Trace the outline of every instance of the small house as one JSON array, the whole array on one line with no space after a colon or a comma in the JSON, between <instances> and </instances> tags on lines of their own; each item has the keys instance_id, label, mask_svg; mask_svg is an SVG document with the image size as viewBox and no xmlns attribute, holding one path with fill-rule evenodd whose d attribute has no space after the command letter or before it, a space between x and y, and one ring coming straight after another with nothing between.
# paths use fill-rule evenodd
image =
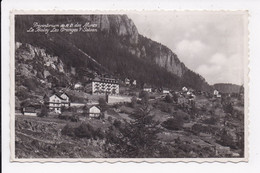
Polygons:
<instances>
[{"instance_id":1,"label":"small house","mask_svg":"<svg viewBox=\"0 0 260 173\"><path fill-rule=\"evenodd\" d=\"M89 117L94 118L99 118L101 114L101 109L97 106L93 105L89 107L87 107L87 113Z\"/></svg>"},{"instance_id":2,"label":"small house","mask_svg":"<svg viewBox=\"0 0 260 173\"><path fill-rule=\"evenodd\" d=\"M137 85L137 81L135 80L133 80L132 83L132 85L136 86Z\"/></svg>"},{"instance_id":3,"label":"small house","mask_svg":"<svg viewBox=\"0 0 260 173\"><path fill-rule=\"evenodd\" d=\"M187 92L188 90L188 88L187 87L183 87L182 90L183 92Z\"/></svg>"},{"instance_id":4,"label":"small house","mask_svg":"<svg viewBox=\"0 0 260 173\"><path fill-rule=\"evenodd\" d=\"M126 78L125 79L125 84L128 85L130 84L130 79Z\"/></svg>"},{"instance_id":5,"label":"small house","mask_svg":"<svg viewBox=\"0 0 260 173\"><path fill-rule=\"evenodd\" d=\"M170 92L170 90L166 88L163 88L162 90L163 94L169 94Z\"/></svg>"},{"instance_id":6,"label":"small house","mask_svg":"<svg viewBox=\"0 0 260 173\"><path fill-rule=\"evenodd\" d=\"M214 90L213 93L214 96L216 96L220 93L219 92L218 90Z\"/></svg>"},{"instance_id":7,"label":"small house","mask_svg":"<svg viewBox=\"0 0 260 173\"><path fill-rule=\"evenodd\" d=\"M23 108L23 112L22 110L23 115L28 116L37 116L37 114L35 108L31 107L27 107Z\"/></svg>"},{"instance_id":8,"label":"small house","mask_svg":"<svg viewBox=\"0 0 260 173\"><path fill-rule=\"evenodd\" d=\"M82 84L79 82L75 84L74 87L75 90L82 90L83 88Z\"/></svg>"},{"instance_id":9,"label":"small house","mask_svg":"<svg viewBox=\"0 0 260 173\"><path fill-rule=\"evenodd\" d=\"M150 92L152 92L152 87L148 85L144 84L143 89L143 91Z\"/></svg>"}]
</instances>

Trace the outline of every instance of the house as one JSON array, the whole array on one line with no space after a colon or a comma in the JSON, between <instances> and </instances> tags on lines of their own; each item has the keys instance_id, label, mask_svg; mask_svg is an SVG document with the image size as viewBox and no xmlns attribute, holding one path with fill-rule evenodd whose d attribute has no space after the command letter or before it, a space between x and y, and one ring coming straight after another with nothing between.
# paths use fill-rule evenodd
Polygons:
<instances>
[{"instance_id":1,"label":"house","mask_svg":"<svg viewBox=\"0 0 260 173\"><path fill-rule=\"evenodd\" d=\"M64 102L68 103L69 101L69 96L65 93L61 93L60 96L64 101ZM64 104L64 106L65 106L65 105Z\"/></svg>"},{"instance_id":2,"label":"house","mask_svg":"<svg viewBox=\"0 0 260 173\"><path fill-rule=\"evenodd\" d=\"M188 90L188 88L184 87L182 89L183 92L187 92Z\"/></svg>"},{"instance_id":3,"label":"house","mask_svg":"<svg viewBox=\"0 0 260 173\"><path fill-rule=\"evenodd\" d=\"M82 90L83 88L82 84L79 82L75 84L74 87L75 90Z\"/></svg>"},{"instance_id":4,"label":"house","mask_svg":"<svg viewBox=\"0 0 260 173\"><path fill-rule=\"evenodd\" d=\"M218 90L214 90L213 93L214 96L218 98L221 98L221 96Z\"/></svg>"},{"instance_id":5,"label":"house","mask_svg":"<svg viewBox=\"0 0 260 173\"><path fill-rule=\"evenodd\" d=\"M163 94L169 94L170 92L170 90L166 88L163 88L162 91Z\"/></svg>"},{"instance_id":6,"label":"house","mask_svg":"<svg viewBox=\"0 0 260 173\"><path fill-rule=\"evenodd\" d=\"M152 87L148 85L144 84L143 89L143 91L150 92L152 92Z\"/></svg>"},{"instance_id":7,"label":"house","mask_svg":"<svg viewBox=\"0 0 260 173\"><path fill-rule=\"evenodd\" d=\"M190 106L191 105L195 105L195 100L196 96L193 94L191 94L188 99L189 101Z\"/></svg>"},{"instance_id":8,"label":"house","mask_svg":"<svg viewBox=\"0 0 260 173\"><path fill-rule=\"evenodd\" d=\"M218 90L214 90L213 93L214 96L216 96L220 93L219 92Z\"/></svg>"},{"instance_id":9,"label":"house","mask_svg":"<svg viewBox=\"0 0 260 173\"><path fill-rule=\"evenodd\" d=\"M136 86L137 85L137 81L135 80L133 80L132 83L132 85Z\"/></svg>"},{"instance_id":10,"label":"house","mask_svg":"<svg viewBox=\"0 0 260 173\"><path fill-rule=\"evenodd\" d=\"M23 115L28 116L37 116L37 114L35 108L31 107L25 107L25 109L24 107L22 111Z\"/></svg>"},{"instance_id":11,"label":"house","mask_svg":"<svg viewBox=\"0 0 260 173\"><path fill-rule=\"evenodd\" d=\"M49 109L54 111L55 113L59 113L60 115L61 111L61 107L68 107L70 106L70 102L69 97L66 93L56 93L52 95L49 98L48 105L49 103Z\"/></svg>"},{"instance_id":12,"label":"house","mask_svg":"<svg viewBox=\"0 0 260 173\"><path fill-rule=\"evenodd\" d=\"M115 95L119 94L119 84L118 80L112 78L98 77L93 78L95 79L90 80L86 86L85 87L86 92L89 92L96 95L97 94L104 94Z\"/></svg>"},{"instance_id":13,"label":"house","mask_svg":"<svg viewBox=\"0 0 260 173\"><path fill-rule=\"evenodd\" d=\"M130 79L126 78L125 79L125 84L128 85L130 84Z\"/></svg>"},{"instance_id":14,"label":"house","mask_svg":"<svg viewBox=\"0 0 260 173\"><path fill-rule=\"evenodd\" d=\"M87 107L87 113L89 117L94 118L99 118L101 114L101 111L99 107L94 105Z\"/></svg>"}]
</instances>

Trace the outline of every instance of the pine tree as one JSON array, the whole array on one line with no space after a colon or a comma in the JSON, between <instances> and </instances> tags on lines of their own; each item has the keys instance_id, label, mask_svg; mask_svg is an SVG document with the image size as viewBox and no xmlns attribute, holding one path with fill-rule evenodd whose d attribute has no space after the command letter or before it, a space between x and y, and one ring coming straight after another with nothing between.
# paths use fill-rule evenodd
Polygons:
<instances>
[{"instance_id":1,"label":"pine tree","mask_svg":"<svg viewBox=\"0 0 260 173\"><path fill-rule=\"evenodd\" d=\"M131 122L126 122L118 128L118 133L115 133L115 129L111 128L107 134L107 148L104 150L108 153L109 157L113 157L138 158L144 158L159 157L160 153L160 144L158 139L157 134L161 131L158 125L159 123L154 121L152 116L150 114L150 110L148 106L144 106L135 112L134 116L134 120Z\"/></svg>"}]
</instances>

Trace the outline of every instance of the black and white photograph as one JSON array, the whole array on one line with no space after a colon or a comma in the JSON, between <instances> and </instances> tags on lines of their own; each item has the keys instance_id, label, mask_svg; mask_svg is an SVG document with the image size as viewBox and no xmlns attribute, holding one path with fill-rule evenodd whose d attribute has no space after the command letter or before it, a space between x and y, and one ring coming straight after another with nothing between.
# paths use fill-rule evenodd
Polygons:
<instances>
[{"instance_id":1,"label":"black and white photograph","mask_svg":"<svg viewBox=\"0 0 260 173\"><path fill-rule=\"evenodd\" d=\"M132 161L144 160L149 162L150 159L173 161L189 160L194 161L201 159L208 161L225 159L227 161L246 161L248 157L247 141L248 85L248 11L126 11L117 12L95 13L34 13L18 12L13 14L13 36L12 44L13 80L11 126L12 139L11 143L12 161L33 161L58 159L81 160L117 160L126 159Z\"/></svg>"}]
</instances>

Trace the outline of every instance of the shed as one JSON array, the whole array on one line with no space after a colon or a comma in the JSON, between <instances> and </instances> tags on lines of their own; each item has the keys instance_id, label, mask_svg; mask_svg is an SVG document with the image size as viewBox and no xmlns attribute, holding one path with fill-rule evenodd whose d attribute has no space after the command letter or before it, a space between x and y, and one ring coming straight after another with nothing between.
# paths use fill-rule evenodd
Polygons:
<instances>
[{"instance_id":1,"label":"shed","mask_svg":"<svg viewBox=\"0 0 260 173\"><path fill-rule=\"evenodd\" d=\"M35 110L35 108L31 107L26 107L24 108L23 109L23 115L30 116L37 116L37 114Z\"/></svg>"}]
</instances>

